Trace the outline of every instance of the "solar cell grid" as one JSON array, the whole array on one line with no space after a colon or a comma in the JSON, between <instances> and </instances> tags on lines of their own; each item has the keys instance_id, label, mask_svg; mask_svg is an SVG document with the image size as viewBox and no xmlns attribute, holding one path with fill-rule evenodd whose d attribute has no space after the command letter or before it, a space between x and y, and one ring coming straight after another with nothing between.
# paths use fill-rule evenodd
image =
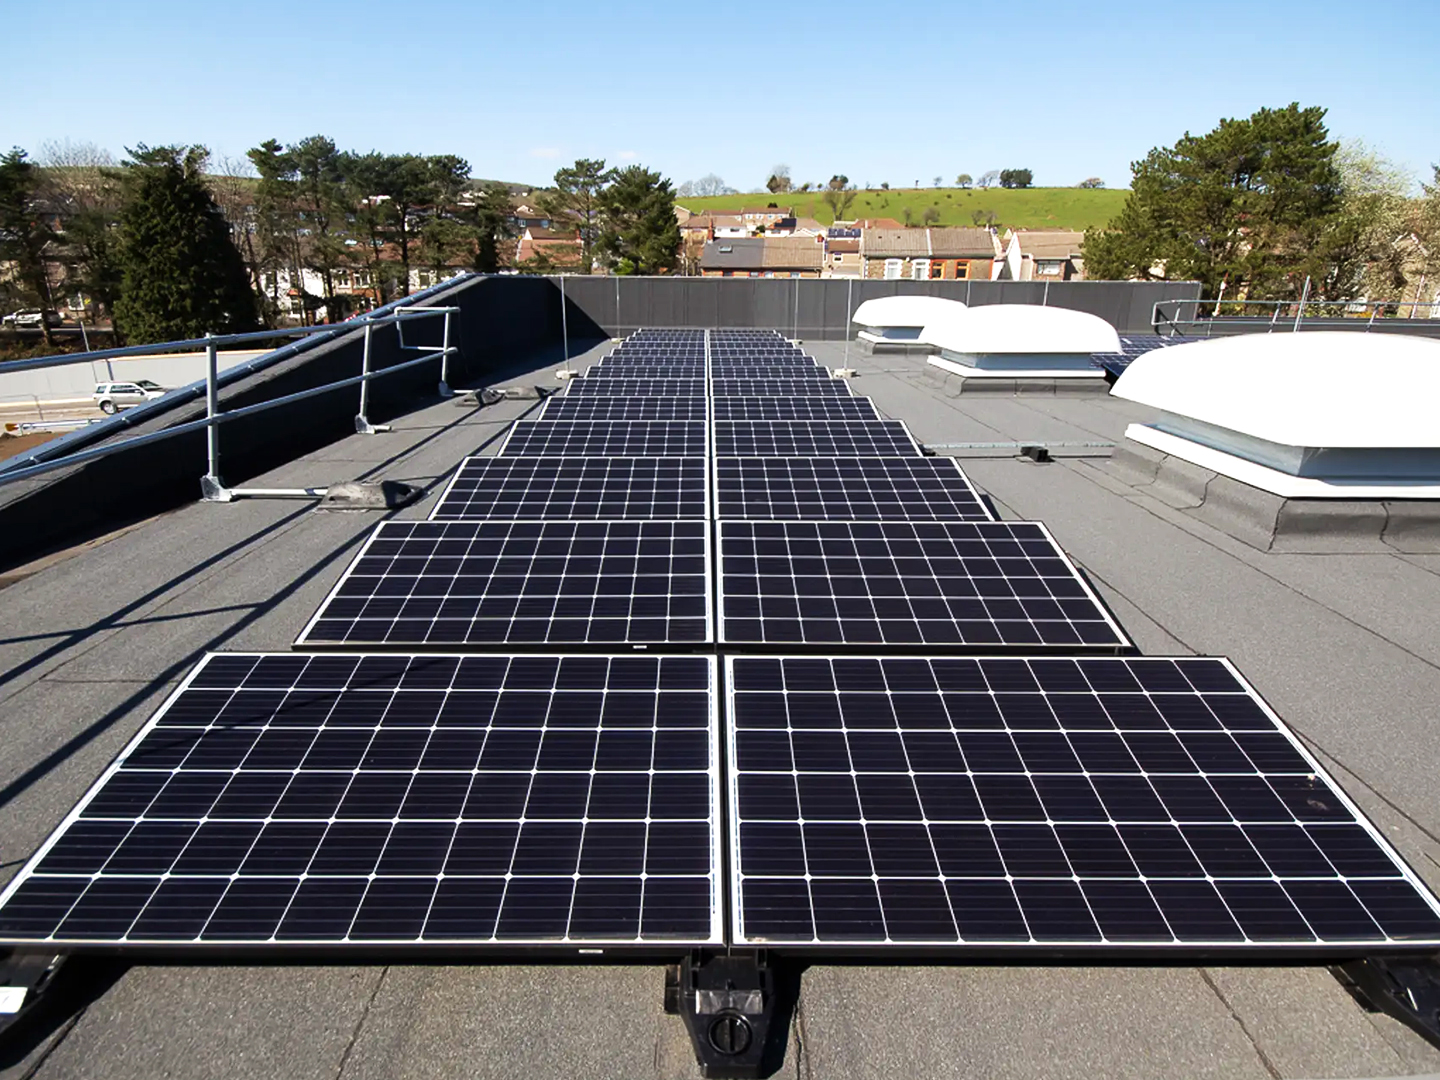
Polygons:
<instances>
[{"instance_id":1,"label":"solar cell grid","mask_svg":"<svg viewBox=\"0 0 1440 1080\"><path fill-rule=\"evenodd\" d=\"M715 802L713 660L700 657L326 656L229 654L207 656L0 896L0 942L25 945L45 941L76 948L197 944L266 948L307 944L428 947L705 942L719 941Z\"/></svg>"},{"instance_id":2,"label":"solar cell grid","mask_svg":"<svg viewBox=\"0 0 1440 1080\"><path fill-rule=\"evenodd\" d=\"M950 458L901 457L847 458L720 458L716 460L716 516L722 518L797 520L993 520L958 465Z\"/></svg>"},{"instance_id":3,"label":"solar cell grid","mask_svg":"<svg viewBox=\"0 0 1440 1080\"><path fill-rule=\"evenodd\" d=\"M816 522L722 520L718 521L720 642L728 644L759 645L945 646L984 650L1046 648L1116 650L1130 643L1040 523L975 521L893 522L832 521Z\"/></svg>"},{"instance_id":4,"label":"solar cell grid","mask_svg":"<svg viewBox=\"0 0 1440 1080\"><path fill-rule=\"evenodd\" d=\"M703 421L547 421L516 421L499 454L506 456L703 456L707 450L706 425Z\"/></svg>"},{"instance_id":5,"label":"solar cell grid","mask_svg":"<svg viewBox=\"0 0 1440 1080\"><path fill-rule=\"evenodd\" d=\"M852 396L847 380L830 378L799 378L765 377L730 378L712 374L711 391L713 397L798 396L832 395L842 397Z\"/></svg>"},{"instance_id":6,"label":"solar cell grid","mask_svg":"<svg viewBox=\"0 0 1440 1080\"><path fill-rule=\"evenodd\" d=\"M805 396L801 397L771 397L719 398L713 400L714 417L717 420L877 420L881 418L868 397Z\"/></svg>"},{"instance_id":7,"label":"solar cell grid","mask_svg":"<svg viewBox=\"0 0 1440 1080\"><path fill-rule=\"evenodd\" d=\"M547 421L581 420L586 421L611 420L682 420L705 421L708 415L707 402L702 398L687 397L679 398L648 397L628 398L614 396L593 395L573 398L566 396L550 397L536 419Z\"/></svg>"},{"instance_id":8,"label":"solar cell grid","mask_svg":"<svg viewBox=\"0 0 1440 1080\"><path fill-rule=\"evenodd\" d=\"M728 660L732 726L729 737L733 936L737 945L932 946L962 949L1269 948L1416 949L1440 942L1440 905L1299 743L1224 661L1203 658L1051 659L891 659L850 657Z\"/></svg>"},{"instance_id":9,"label":"solar cell grid","mask_svg":"<svg viewBox=\"0 0 1440 1080\"><path fill-rule=\"evenodd\" d=\"M297 646L406 647L434 646L537 647L548 645L692 645L711 641L708 522L696 521L542 521L520 522L478 521L382 522L298 639Z\"/></svg>"},{"instance_id":10,"label":"solar cell grid","mask_svg":"<svg viewBox=\"0 0 1440 1080\"><path fill-rule=\"evenodd\" d=\"M644 396L705 398L705 382L703 377L683 378L589 377L571 379L565 394L569 397L579 397L591 395L637 397Z\"/></svg>"},{"instance_id":11,"label":"solar cell grid","mask_svg":"<svg viewBox=\"0 0 1440 1080\"><path fill-rule=\"evenodd\" d=\"M430 516L430 520L621 519L704 519L708 512L706 464L702 458L619 458L488 458L465 458Z\"/></svg>"},{"instance_id":12,"label":"solar cell grid","mask_svg":"<svg viewBox=\"0 0 1440 1080\"><path fill-rule=\"evenodd\" d=\"M727 457L748 456L781 457L846 456L919 456L918 448L902 422L890 420L862 421L717 421L713 425L715 436L715 455Z\"/></svg>"}]
</instances>

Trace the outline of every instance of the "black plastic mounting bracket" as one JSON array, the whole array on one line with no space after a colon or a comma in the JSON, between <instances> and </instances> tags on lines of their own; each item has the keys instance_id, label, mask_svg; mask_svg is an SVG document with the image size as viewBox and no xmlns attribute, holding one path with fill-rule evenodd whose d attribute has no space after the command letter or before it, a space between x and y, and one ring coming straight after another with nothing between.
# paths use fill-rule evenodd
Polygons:
<instances>
[{"instance_id":1,"label":"black plastic mounting bracket","mask_svg":"<svg viewBox=\"0 0 1440 1080\"><path fill-rule=\"evenodd\" d=\"M1331 972L1362 1006L1372 1011L1385 1013L1405 1024L1436 1046L1440 1046L1440 953L1415 956L1371 957L1333 966Z\"/></svg>"},{"instance_id":2,"label":"black plastic mounting bracket","mask_svg":"<svg viewBox=\"0 0 1440 1080\"><path fill-rule=\"evenodd\" d=\"M1037 445L1022 446L1019 456L1038 464L1051 463L1052 457L1048 447Z\"/></svg>"},{"instance_id":3,"label":"black plastic mounting bracket","mask_svg":"<svg viewBox=\"0 0 1440 1080\"><path fill-rule=\"evenodd\" d=\"M23 1019L42 996L65 960L65 956L46 954L23 954L10 953L0 955L0 1034Z\"/></svg>"},{"instance_id":4,"label":"black plastic mounting bracket","mask_svg":"<svg viewBox=\"0 0 1440 1080\"><path fill-rule=\"evenodd\" d=\"M798 972L776 964L762 949L726 954L694 952L666 971L665 1012L682 1017L691 1039L702 1076L710 1080L754 1080L771 1075L783 1062L789 1031L789 1023L798 993Z\"/></svg>"}]
</instances>

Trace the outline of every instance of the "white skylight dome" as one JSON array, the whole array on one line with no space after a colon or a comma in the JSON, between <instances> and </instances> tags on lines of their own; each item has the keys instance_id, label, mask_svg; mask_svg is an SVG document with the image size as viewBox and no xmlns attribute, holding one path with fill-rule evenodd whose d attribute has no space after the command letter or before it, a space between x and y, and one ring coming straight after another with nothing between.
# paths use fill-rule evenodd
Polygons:
<instances>
[{"instance_id":1,"label":"white skylight dome","mask_svg":"<svg viewBox=\"0 0 1440 1080\"><path fill-rule=\"evenodd\" d=\"M1118 353L1122 351L1117 331L1102 318L1088 313L1051 306L1013 304L995 304L965 309L964 316L938 321L925 327L921 340L946 352L974 355L995 354L1021 354L1044 355Z\"/></svg>"},{"instance_id":2,"label":"white skylight dome","mask_svg":"<svg viewBox=\"0 0 1440 1080\"><path fill-rule=\"evenodd\" d=\"M1395 334L1349 331L1250 334L1183 344L1144 354L1131 363L1112 388L1113 395L1161 410L1163 415L1152 425L1131 425L1127 437L1280 495L1313 497L1437 497L1440 485L1440 341Z\"/></svg>"},{"instance_id":3,"label":"white skylight dome","mask_svg":"<svg viewBox=\"0 0 1440 1080\"><path fill-rule=\"evenodd\" d=\"M990 370L1071 377L1081 376L1103 378L1103 372L1091 363L1092 353L1120 353L1122 349L1118 334L1110 324L1098 316L1069 309L1039 305L999 304L974 307L924 326L919 340L940 350L930 363L948 370L974 369L978 374Z\"/></svg>"},{"instance_id":4,"label":"white skylight dome","mask_svg":"<svg viewBox=\"0 0 1440 1080\"><path fill-rule=\"evenodd\" d=\"M930 296L897 295L870 299L861 303L852 317L852 322L862 328L858 336L863 340L878 344L893 342L915 343L924 325L964 312L967 306L962 302Z\"/></svg>"}]
</instances>

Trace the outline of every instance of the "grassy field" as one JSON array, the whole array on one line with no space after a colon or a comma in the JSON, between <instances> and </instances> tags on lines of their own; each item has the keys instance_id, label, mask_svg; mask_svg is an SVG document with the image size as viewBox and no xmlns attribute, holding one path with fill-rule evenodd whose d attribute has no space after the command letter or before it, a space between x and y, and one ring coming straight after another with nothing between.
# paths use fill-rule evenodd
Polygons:
<instances>
[{"instance_id":1,"label":"grassy field","mask_svg":"<svg viewBox=\"0 0 1440 1080\"><path fill-rule=\"evenodd\" d=\"M888 217L904 222L904 209L909 206L914 224L921 224L923 211L932 206L940 212L939 226L976 225L974 213L993 214L996 227L1073 229L1082 230L1094 225L1105 225L1119 212L1127 196L1128 190L1090 190L1074 188L986 189L923 189L861 190L847 217ZM763 207L772 201L783 207L793 207L797 214L829 224L834 217L817 192L793 193L782 195L742 194L700 198L677 198L677 203L694 211L733 211L745 207Z\"/></svg>"}]
</instances>

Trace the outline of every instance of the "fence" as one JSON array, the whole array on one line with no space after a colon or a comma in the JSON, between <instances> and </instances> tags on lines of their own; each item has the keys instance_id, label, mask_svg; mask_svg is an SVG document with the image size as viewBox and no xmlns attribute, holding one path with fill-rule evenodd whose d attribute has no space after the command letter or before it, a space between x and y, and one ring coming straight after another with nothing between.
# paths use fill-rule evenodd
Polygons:
<instances>
[{"instance_id":1,"label":"fence","mask_svg":"<svg viewBox=\"0 0 1440 1080\"><path fill-rule=\"evenodd\" d=\"M572 335L578 336L625 336L640 327L723 327L775 329L794 339L840 340L853 335L850 317L863 300L892 295L926 295L958 300L971 305L1014 303L1048 305L1084 311L1103 317L1122 333L1150 332L1152 314L1158 301L1198 301L1199 283L931 281L848 279L784 279L567 276L565 280Z\"/></svg>"},{"instance_id":2,"label":"fence","mask_svg":"<svg viewBox=\"0 0 1440 1080\"><path fill-rule=\"evenodd\" d=\"M1305 296L1298 300L1206 300L1166 299L1155 302L1150 323L1155 332L1171 336L1212 336L1242 333L1328 329L1353 330L1440 336L1440 302L1380 300L1315 300Z\"/></svg>"}]
</instances>

